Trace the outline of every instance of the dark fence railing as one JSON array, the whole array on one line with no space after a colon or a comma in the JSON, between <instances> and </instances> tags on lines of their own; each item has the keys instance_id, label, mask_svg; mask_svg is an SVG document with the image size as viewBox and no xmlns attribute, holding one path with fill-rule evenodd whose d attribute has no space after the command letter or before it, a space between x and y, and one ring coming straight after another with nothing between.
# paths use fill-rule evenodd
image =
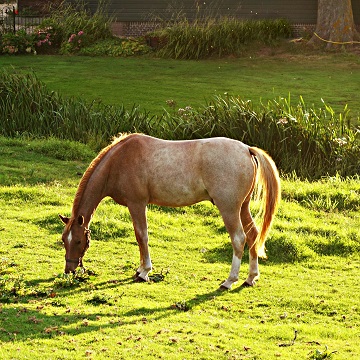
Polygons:
<instances>
[{"instance_id":1,"label":"dark fence railing","mask_svg":"<svg viewBox=\"0 0 360 360\"><path fill-rule=\"evenodd\" d=\"M44 17L38 16L22 16L18 14L14 6L11 10L11 8L0 10L0 32L2 34L11 32L14 33L21 29L25 30L28 33L32 33L37 26L44 20Z\"/></svg>"}]
</instances>

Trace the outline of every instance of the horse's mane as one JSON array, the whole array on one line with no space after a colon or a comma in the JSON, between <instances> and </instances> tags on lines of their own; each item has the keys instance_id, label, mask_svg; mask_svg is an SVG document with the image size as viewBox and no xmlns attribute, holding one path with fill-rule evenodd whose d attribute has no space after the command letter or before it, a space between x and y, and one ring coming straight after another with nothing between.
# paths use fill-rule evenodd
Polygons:
<instances>
[{"instance_id":1,"label":"horse's mane","mask_svg":"<svg viewBox=\"0 0 360 360\"><path fill-rule=\"evenodd\" d=\"M72 217L76 216L78 208L88 181L99 164L106 155L113 147L122 142L137 134L129 134L125 133L118 136L119 137L114 137L112 143L111 143L100 151L96 158L94 158L83 175L81 179L74 199L72 211Z\"/></svg>"}]
</instances>

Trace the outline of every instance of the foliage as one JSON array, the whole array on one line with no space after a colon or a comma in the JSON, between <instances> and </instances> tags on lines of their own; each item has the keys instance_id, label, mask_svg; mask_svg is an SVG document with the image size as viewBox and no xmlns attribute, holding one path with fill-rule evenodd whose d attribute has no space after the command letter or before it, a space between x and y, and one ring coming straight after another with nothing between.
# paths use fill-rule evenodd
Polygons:
<instances>
[{"instance_id":1,"label":"foliage","mask_svg":"<svg viewBox=\"0 0 360 360\"><path fill-rule=\"evenodd\" d=\"M54 24L50 21L44 20L34 33L34 39L36 52L40 54L45 54L57 52L59 48L61 43L61 30L59 24Z\"/></svg>"},{"instance_id":2,"label":"foliage","mask_svg":"<svg viewBox=\"0 0 360 360\"><path fill-rule=\"evenodd\" d=\"M80 49L97 41L112 38L111 25L112 19L107 16L105 11L106 7L104 2L100 1L96 13L92 14L87 10L83 2L76 4L63 1L60 5L56 4L52 9L49 16L41 23L33 34L27 34L25 30L18 30L16 34L8 33L4 34L0 40L1 50L2 53L14 54L37 53L45 54L58 52L61 47L61 54L77 53Z\"/></svg>"},{"instance_id":3,"label":"foliage","mask_svg":"<svg viewBox=\"0 0 360 360\"><path fill-rule=\"evenodd\" d=\"M88 39L88 35L86 34L81 30L77 33L75 33L71 34L67 42L64 42L61 47L61 51L59 51L63 54L69 54L78 52L87 45L89 41Z\"/></svg>"},{"instance_id":4,"label":"foliage","mask_svg":"<svg viewBox=\"0 0 360 360\"><path fill-rule=\"evenodd\" d=\"M112 39L101 40L89 46L79 49L79 55L92 56L111 56L115 57L122 56L129 56L140 55L148 53L150 49L144 42L141 38L134 39L126 38L118 38L116 37Z\"/></svg>"},{"instance_id":5,"label":"foliage","mask_svg":"<svg viewBox=\"0 0 360 360\"><path fill-rule=\"evenodd\" d=\"M265 149L272 155L279 166L285 173L290 173L294 170L298 175L305 177L317 177L324 173L333 174L352 175L357 174L360 166L359 161L360 148L358 130L351 126L347 118L348 110L346 105L343 112L336 114L333 109L324 103L324 107L319 109L308 108L301 97L297 104L293 105L290 98L270 101L256 108L251 101L245 101L239 97L229 96L218 96L201 109L196 110L189 107L164 114L163 136L168 137L172 134L185 138L224 136L237 139ZM170 105L173 109L176 105L170 102Z\"/></svg>"},{"instance_id":6,"label":"foliage","mask_svg":"<svg viewBox=\"0 0 360 360\"><path fill-rule=\"evenodd\" d=\"M78 268L75 273L65 274L59 274L55 279L53 283L55 289L56 288L70 288L79 286L81 283L89 281L90 277L89 278L89 274L86 270L79 268ZM92 274L92 272L89 273Z\"/></svg>"},{"instance_id":7,"label":"foliage","mask_svg":"<svg viewBox=\"0 0 360 360\"><path fill-rule=\"evenodd\" d=\"M326 351L322 351L318 349L317 349L312 353L310 355L308 359L313 360L321 360L332 359L333 357L333 353L334 355L337 351L330 352L326 345L325 350Z\"/></svg>"},{"instance_id":8,"label":"foliage","mask_svg":"<svg viewBox=\"0 0 360 360\"><path fill-rule=\"evenodd\" d=\"M25 30L20 30L15 33L9 33L11 32L3 34L0 38L0 53L13 55L20 54L25 54L34 52L34 36L27 34Z\"/></svg>"},{"instance_id":9,"label":"foliage","mask_svg":"<svg viewBox=\"0 0 360 360\"><path fill-rule=\"evenodd\" d=\"M140 113L135 106L129 113L122 107L107 106L101 103L86 103L80 99L70 98L64 98L56 92L50 92L35 76L30 74L26 75L4 72L0 79L0 105L3 110L1 114L3 125L0 133L7 136L15 136L21 134L30 134L37 137L52 136L62 139L69 139L93 144L96 149L107 144L110 138L121 131L128 132L136 128L137 124L145 125L148 118L147 113Z\"/></svg>"},{"instance_id":10,"label":"foliage","mask_svg":"<svg viewBox=\"0 0 360 360\"><path fill-rule=\"evenodd\" d=\"M158 55L164 57L168 57L178 59L200 59L215 56L219 57L231 55L240 55L246 45L254 44L259 44L268 45L281 38L285 38L290 36L291 32L290 24L284 20L240 20L233 18L220 18L222 19L208 18L204 19L200 18L193 21L185 19L169 24L165 27L148 34L149 42L157 41Z\"/></svg>"},{"instance_id":11,"label":"foliage","mask_svg":"<svg viewBox=\"0 0 360 360\"><path fill-rule=\"evenodd\" d=\"M106 15L106 5L104 1L100 1L96 12L92 15L83 2L76 3L64 2L61 5L55 8L50 15L41 26L44 27L44 26L56 29L56 33L60 40L62 53L69 53L78 52L80 48L83 48L84 46L93 44L97 41L112 38L112 34L111 27L112 19Z\"/></svg>"}]
</instances>

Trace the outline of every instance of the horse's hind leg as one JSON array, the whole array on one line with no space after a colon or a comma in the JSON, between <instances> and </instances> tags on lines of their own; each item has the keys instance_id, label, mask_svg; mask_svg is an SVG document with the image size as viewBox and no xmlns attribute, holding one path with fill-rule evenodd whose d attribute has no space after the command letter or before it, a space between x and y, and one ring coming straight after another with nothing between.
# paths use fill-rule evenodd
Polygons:
<instances>
[{"instance_id":1,"label":"horse's hind leg","mask_svg":"<svg viewBox=\"0 0 360 360\"><path fill-rule=\"evenodd\" d=\"M255 245L255 241L258 234L258 230L251 215L249 205L249 201L245 201L242 206L241 211L241 219L246 235L246 241L249 247L249 274L247 280L242 284L245 286L251 286L255 285L255 280L257 280L260 276L258 264L258 257Z\"/></svg>"},{"instance_id":2,"label":"horse's hind leg","mask_svg":"<svg viewBox=\"0 0 360 360\"><path fill-rule=\"evenodd\" d=\"M239 272L244 248L245 240L245 235L242 224L240 220L238 208L230 212L223 211L219 208L221 214L228 232L231 238L233 250L233 255L231 269L229 276L227 280L221 284L221 289L230 289L233 283L238 281Z\"/></svg>"},{"instance_id":3,"label":"horse's hind leg","mask_svg":"<svg viewBox=\"0 0 360 360\"><path fill-rule=\"evenodd\" d=\"M132 218L136 239L138 243L140 252L140 265L136 273L136 281L149 281L148 274L152 269L152 264L149 251L148 244L147 217L146 219L146 206L137 204L128 205L128 207Z\"/></svg>"}]
</instances>

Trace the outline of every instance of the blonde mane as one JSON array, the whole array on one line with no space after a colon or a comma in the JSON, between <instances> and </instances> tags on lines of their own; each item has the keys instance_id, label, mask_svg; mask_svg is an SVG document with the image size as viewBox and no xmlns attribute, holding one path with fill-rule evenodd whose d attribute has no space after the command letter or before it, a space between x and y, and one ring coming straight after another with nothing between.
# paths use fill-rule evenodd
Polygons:
<instances>
[{"instance_id":1,"label":"blonde mane","mask_svg":"<svg viewBox=\"0 0 360 360\"><path fill-rule=\"evenodd\" d=\"M72 219L77 215L78 208L84 192L86 188L88 181L99 164L108 152L110 150L119 143L124 141L130 137L137 134L131 134L123 133L116 137L114 137L112 143L111 143L100 151L100 152L92 161L83 175L81 179L74 199L72 211Z\"/></svg>"}]
</instances>

